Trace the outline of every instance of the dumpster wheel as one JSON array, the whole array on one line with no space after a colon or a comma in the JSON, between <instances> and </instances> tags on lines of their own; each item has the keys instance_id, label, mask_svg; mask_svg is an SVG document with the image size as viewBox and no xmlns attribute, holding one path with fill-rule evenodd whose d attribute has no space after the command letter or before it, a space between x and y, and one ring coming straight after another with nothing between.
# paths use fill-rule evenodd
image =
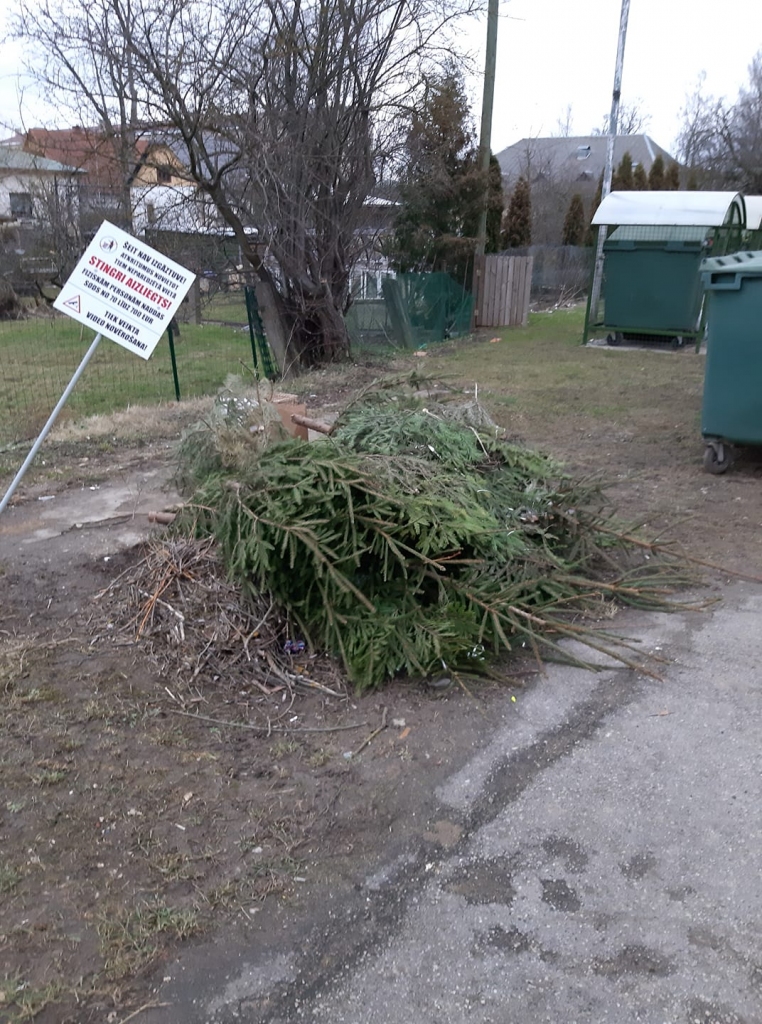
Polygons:
<instances>
[{"instance_id":1,"label":"dumpster wheel","mask_svg":"<svg viewBox=\"0 0 762 1024\"><path fill-rule=\"evenodd\" d=\"M617 346L621 344L623 340L623 333L619 331L608 333L606 341L609 346Z\"/></svg>"},{"instance_id":2,"label":"dumpster wheel","mask_svg":"<svg viewBox=\"0 0 762 1024\"><path fill-rule=\"evenodd\" d=\"M733 461L733 450L731 445L721 441L714 440L707 442L703 458L704 469L711 474L718 475L725 473L731 465Z\"/></svg>"}]
</instances>

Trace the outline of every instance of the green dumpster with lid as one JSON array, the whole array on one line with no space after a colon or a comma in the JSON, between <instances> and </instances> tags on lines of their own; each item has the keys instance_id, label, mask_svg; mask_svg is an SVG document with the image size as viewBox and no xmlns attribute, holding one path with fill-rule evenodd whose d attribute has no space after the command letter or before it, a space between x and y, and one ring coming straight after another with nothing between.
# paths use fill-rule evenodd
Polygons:
<instances>
[{"instance_id":1,"label":"green dumpster with lid","mask_svg":"<svg viewBox=\"0 0 762 1024\"><path fill-rule=\"evenodd\" d=\"M722 473L732 464L734 443L762 445L762 251L752 251L705 259L701 265L701 276L708 299L707 353L702 410L702 433L706 443L704 466L709 472Z\"/></svg>"},{"instance_id":2,"label":"green dumpster with lid","mask_svg":"<svg viewBox=\"0 0 762 1024\"><path fill-rule=\"evenodd\" d=\"M667 226L625 225L615 229L604 244L605 262L605 318L607 327L612 331L653 333L657 335L672 334L678 338L695 336L701 312L702 294L699 266L709 244L709 229L702 226Z\"/></svg>"},{"instance_id":3,"label":"green dumpster with lid","mask_svg":"<svg viewBox=\"0 0 762 1024\"><path fill-rule=\"evenodd\" d=\"M715 191L613 191L604 198L593 216L592 223L607 232L596 261L596 276L602 271L602 301L591 281L583 340L587 341L601 329L608 332L607 340L612 346L623 340L650 341L670 341L678 348L687 340L699 340L703 334L703 299L698 271L702 257L732 252L742 248L741 239L746 226L745 198L739 193Z\"/></svg>"}]
</instances>

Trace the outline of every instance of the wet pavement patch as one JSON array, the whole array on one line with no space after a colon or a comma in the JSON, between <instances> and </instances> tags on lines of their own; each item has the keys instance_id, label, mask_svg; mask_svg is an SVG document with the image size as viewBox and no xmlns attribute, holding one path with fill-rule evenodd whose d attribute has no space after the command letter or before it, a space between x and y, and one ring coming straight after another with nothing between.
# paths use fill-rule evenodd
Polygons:
<instances>
[{"instance_id":1,"label":"wet pavement patch","mask_svg":"<svg viewBox=\"0 0 762 1024\"><path fill-rule=\"evenodd\" d=\"M620 864L620 869L625 878L632 880L641 880L652 870L656 867L657 861L654 855L649 852L644 852L633 855L628 861Z\"/></svg>"},{"instance_id":2,"label":"wet pavement patch","mask_svg":"<svg viewBox=\"0 0 762 1024\"><path fill-rule=\"evenodd\" d=\"M676 902L684 902L689 897L695 894L695 889L689 885L683 885L685 886L671 887L666 890L669 899Z\"/></svg>"},{"instance_id":3,"label":"wet pavement patch","mask_svg":"<svg viewBox=\"0 0 762 1024\"><path fill-rule=\"evenodd\" d=\"M568 871L575 873L580 873L587 867L589 856L577 842L568 837L555 835L550 835L543 840L542 847L548 857L563 860Z\"/></svg>"},{"instance_id":4,"label":"wet pavement patch","mask_svg":"<svg viewBox=\"0 0 762 1024\"><path fill-rule=\"evenodd\" d=\"M581 901L576 891L563 879L541 879L542 891L541 899L553 909L565 912L577 912L581 907Z\"/></svg>"},{"instance_id":5,"label":"wet pavement patch","mask_svg":"<svg viewBox=\"0 0 762 1024\"><path fill-rule=\"evenodd\" d=\"M532 943L527 935L514 926L506 929L499 925L494 927L483 937L482 944L504 952L516 954L529 951L532 947Z\"/></svg>"},{"instance_id":6,"label":"wet pavement patch","mask_svg":"<svg viewBox=\"0 0 762 1024\"><path fill-rule=\"evenodd\" d=\"M508 906L513 902L516 894L511 877L512 863L510 858L500 857L489 860L479 860L463 865L454 876L444 886L446 891L463 896L469 905L492 904L500 904Z\"/></svg>"},{"instance_id":7,"label":"wet pavement patch","mask_svg":"<svg viewBox=\"0 0 762 1024\"><path fill-rule=\"evenodd\" d=\"M608 958L600 958L593 961L593 969L596 974L614 977L637 974L665 977L674 972L675 966L671 959L658 951L642 945L625 945L618 954Z\"/></svg>"},{"instance_id":8,"label":"wet pavement patch","mask_svg":"<svg viewBox=\"0 0 762 1024\"><path fill-rule=\"evenodd\" d=\"M688 1015L688 1024L746 1024L746 1020L726 1006L705 1001L701 999L693 999L690 1004Z\"/></svg>"}]
</instances>

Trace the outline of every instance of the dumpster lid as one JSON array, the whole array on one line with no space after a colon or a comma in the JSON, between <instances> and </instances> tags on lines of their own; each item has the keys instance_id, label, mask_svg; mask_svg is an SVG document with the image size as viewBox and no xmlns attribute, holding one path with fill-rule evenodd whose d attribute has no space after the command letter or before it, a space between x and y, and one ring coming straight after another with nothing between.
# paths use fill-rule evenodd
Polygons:
<instances>
[{"instance_id":1,"label":"dumpster lid","mask_svg":"<svg viewBox=\"0 0 762 1024\"><path fill-rule=\"evenodd\" d=\"M762 251L745 251L723 256L706 258L701 261L700 268L700 273L714 275L726 273L725 274L756 276L762 275Z\"/></svg>"},{"instance_id":2,"label":"dumpster lid","mask_svg":"<svg viewBox=\"0 0 762 1024\"><path fill-rule=\"evenodd\" d=\"M743 196L739 193L719 191L613 191L603 199L591 221L596 225L647 225L720 226L731 222L746 227L746 214Z\"/></svg>"},{"instance_id":3,"label":"dumpster lid","mask_svg":"<svg viewBox=\"0 0 762 1024\"><path fill-rule=\"evenodd\" d=\"M746 227L750 230L758 230L762 225L762 196L744 196L746 208Z\"/></svg>"},{"instance_id":4,"label":"dumpster lid","mask_svg":"<svg viewBox=\"0 0 762 1024\"><path fill-rule=\"evenodd\" d=\"M614 241L641 241L658 243L669 241L696 242L703 243L706 239L709 232L708 228L704 226L680 226L662 225L658 226L641 224L643 225L625 225L617 227L608 237L607 242Z\"/></svg>"}]
</instances>

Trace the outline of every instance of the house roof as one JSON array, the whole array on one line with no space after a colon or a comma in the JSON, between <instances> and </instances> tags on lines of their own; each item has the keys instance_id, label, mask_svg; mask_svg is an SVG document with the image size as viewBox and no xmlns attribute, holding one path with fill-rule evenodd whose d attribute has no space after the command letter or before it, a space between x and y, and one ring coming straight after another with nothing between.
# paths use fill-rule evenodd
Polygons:
<instances>
[{"instance_id":1,"label":"house roof","mask_svg":"<svg viewBox=\"0 0 762 1024\"><path fill-rule=\"evenodd\" d=\"M655 225L720 226L727 223L746 224L746 211L743 197L739 193L718 191L614 191L603 199L592 220L595 225Z\"/></svg>"},{"instance_id":2,"label":"house roof","mask_svg":"<svg viewBox=\"0 0 762 1024\"><path fill-rule=\"evenodd\" d=\"M525 138L495 155L503 175L512 179L528 174L530 181L545 177L567 180L598 180L605 168L608 136L578 136L574 137L555 137ZM674 158L646 134L616 136L614 142L614 165L618 165L625 152L629 152L634 165L642 164L647 173L657 156L661 155L666 164Z\"/></svg>"},{"instance_id":3,"label":"house roof","mask_svg":"<svg viewBox=\"0 0 762 1024\"><path fill-rule=\"evenodd\" d=\"M55 160L24 151L12 146L0 145L0 170L5 171L28 172L42 172L72 175L78 173L78 169Z\"/></svg>"},{"instance_id":4,"label":"house roof","mask_svg":"<svg viewBox=\"0 0 762 1024\"><path fill-rule=\"evenodd\" d=\"M60 161L87 173L89 182L104 187L119 188L123 183L123 167L118 137L108 135L100 129L77 126L73 128L52 130L40 128L30 129L24 137L23 147L28 153L42 155L53 160ZM167 149L166 145L146 137L138 137L134 143L133 162L135 168L145 162L151 151L157 148Z\"/></svg>"}]
</instances>

